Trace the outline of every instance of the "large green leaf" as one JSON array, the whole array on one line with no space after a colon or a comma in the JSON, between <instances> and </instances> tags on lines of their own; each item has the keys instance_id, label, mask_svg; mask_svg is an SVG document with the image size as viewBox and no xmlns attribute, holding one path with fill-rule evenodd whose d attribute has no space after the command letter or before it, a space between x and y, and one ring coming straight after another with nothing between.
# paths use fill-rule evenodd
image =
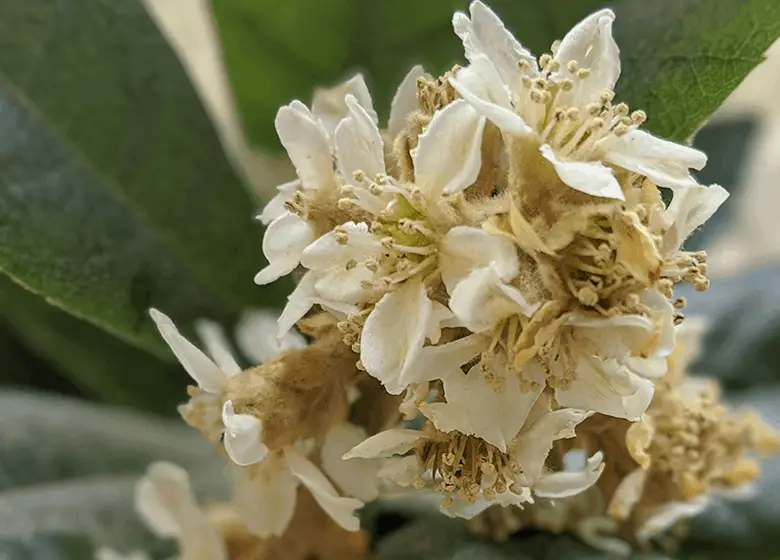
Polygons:
<instances>
[{"instance_id":1,"label":"large green leaf","mask_svg":"<svg viewBox=\"0 0 780 560\"><path fill-rule=\"evenodd\" d=\"M178 60L138 0L33 0L0 4L0 268L22 284L61 307L146 348L158 351L162 348L145 313L150 305L162 307L180 321L203 315L222 317L262 298L262 291L252 284L253 273L262 266L260 251L261 230L252 222L253 204L224 156L214 130Z\"/></svg>"},{"instance_id":2,"label":"large green leaf","mask_svg":"<svg viewBox=\"0 0 780 560\"><path fill-rule=\"evenodd\" d=\"M48 304L44 300L16 285L9 279L0 277L0 314L9 329L32 351L44 359L57 371L79 388L85 395L113 404L130 406L164 414L174 414L176 404L186 400L187 376L178 364L166 363L144 351L124 343L107 333ZM4 347L0 345L4 372L0 373L3 382L14 380L25 382L30 380L18 377L31 375L26 363L14 363ZM47 388L52 389L50 376L40 381L48 381ZM25 368L18 372L14 367Z\"/></svg>"},{"instance_id":3,"label":"large green leaf","mask_svg":"<svg viewBox=\"0 0 780 560\"><path fill-rule=\"evenodd\" d=\"M624 71L617 92L618 97L638 109L644 109L649 116L648 128L663 136L677 140L684 140L691 136L760 61L768 48L780 35L780 2L772 0L659 0L652 2L641 0L622 0L617 3L616 39L620 47Z\"/></svg>"},{"instance_id":4,"label":"large green leaf","mask_svg":"<svg viewBox=\"0 0 780 560\"><path fill-rule=\"evenodd\" d=\"M212 0L212 8L221 33L224 53L248 139L261 146L277 148L273 124L275 109L294 98L308 99L316 86L331 84L360 69L366 73L380 114L386 110L395 87L411 64L424 63L431 72L441 72L463 61L462 48L451 29L452 12L467 7L466 0L400 0L392 2L345 0L324 3L311 0ZM552 42L562 37L571 26L588 13L600 7L613 6L617 11L616 37L622 51L623 71L617 95L649 113L648 129L680 141L690 136L754 67L780 31L780 3L763 0L664 0L652 4L644 0L547 0L495 0L489 3L523 44L537 54L548 51Z\"/></svg>"}]
</instances>

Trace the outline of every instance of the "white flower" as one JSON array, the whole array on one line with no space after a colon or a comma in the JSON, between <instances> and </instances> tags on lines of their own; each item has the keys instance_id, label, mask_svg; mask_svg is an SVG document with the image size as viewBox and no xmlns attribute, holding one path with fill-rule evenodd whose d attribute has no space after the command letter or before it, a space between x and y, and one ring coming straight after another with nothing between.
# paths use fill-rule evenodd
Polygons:
<instances>
[{"instance_id":1,"label":"white flower","mask_svg":"<svg viewBox=\"0 0 780 560\"><path fill-rule=\"evenodd\" d=\"M339 496L332 484L318 468L306 457L304 441L297 445L286 446L282 451L270 454L257 464L243 468L234 467L234 504L248 529L262 538L283 535L292 518L297 500L297 488L301 483L307 488L320 506L339 526L349 531L359 531L359 521L354 512L363 506L363 502L353 498Z\"/></svg>"},{"instance_id":2,"label":"white flower","mask_svg":"<svg viewBox=\"0 0 780 560\"><path fill-rule=\"evenodd\" d=\"M674 525L681 521L695 516L702 512L710 504L710 497L707 495L701 495L687 501L676 501L668 502L655 508L643 522L636 532L636 537L639 542L646 542L653 537L662 533Z\"/></svg>"},{"instance_id":3,"label":"white flower","mask_svg":"<svg viewBox=\"0 0 780 560\"><path fill-rule=\"evenodd\" d=\"M135 508L149 528L160 537L173 537L178 540L180 556L185 560L204 558L219 560L228 558L224 543L217 529L196 502L191 489L187 472L172 463L157 462L150 465L145 476L138 483L135 490Z\"/></svg>"},{"instance_id":4,"label":"white flower","mask_svg":"<svg viewBox=\"0 0 780 560\"><path fill-rule=\"evenodd\" d=\"M378 123L378 117L373 107L373 103L370 92L362 75L358 73L348 80L331 88L317 88L314 93L312 103L312 114L325 131L328 138L332 139L335 131L341 120L347 116L347 108L345 104L345 97L350 94L366 112L374 124Z\"/></svg>"},{"instance_id":5,"label":"white flower","mask_svg":"<svg viewBox=\"0 0 780 560\"><path fill-rule=\"evenodd\" d=\"M260 310L251 310L243 313L235 331L236 342L241 352L255 364L260 364L286 350L305 347L307 343L302 335L296 331L290 330L281 338L277 338L276 334L278 329L277 317L270 313Z\"/></svg>"},{"instance_id":6,"label":"white flower","mask_svg":"<svg viewBox=\"0 0 780 560\"><path fill-rule=\"evenodd\" d=\"M262 422L254 416L246 414L236 414L231 400L226 400L223 406L222 413L222 420L225 427L224 443L225 449L232 461L238 465L243 466L254 464L263 460L268 455L268 449L262 441Z\"/></svg>"},{"instance_id":7,"label":"white flower","mask_svg":"<svg viewBox=\"0 0 780 560\"><path fill-rule=\"evenodd\" d=\"M464 45L465 53L471 64L451 78L452 86L483 116L489 119L508 135L534 137L542 156L552 164L561 180L572 188L595 196L624 199L623 192L609 165L620 167L648 177L659 186L676 188L696 185L688 169L700 169L706 164L706 156L697 150L654 137L638 128L646 116L638 111L629 116L627 105L611 105L614 87L620 73L619 50L612 37L613 11L606 9L593 13L575 26L564 38L551 56L541 57L541 69L531 54L518 43L492 11L478 0L470 6L470 18L461 12L454 16L453 25Z\"/></svg>"}]
</instances>

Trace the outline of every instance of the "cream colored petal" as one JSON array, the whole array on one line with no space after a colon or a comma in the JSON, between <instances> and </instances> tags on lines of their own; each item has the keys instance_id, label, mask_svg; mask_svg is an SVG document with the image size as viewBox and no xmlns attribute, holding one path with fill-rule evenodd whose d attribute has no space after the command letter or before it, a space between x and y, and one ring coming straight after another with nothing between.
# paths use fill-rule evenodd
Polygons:
<instances>
[{"instance_id":1,"label":"cream colored petal","mask_svg":"<svg viewBox=\"0 0 780 560\"><path fill-rule=\"evenodd\" d=\"M486 332L496 326L499 321L516 314L531 315L536 307L528 304L517 290L503 283L494 269L489 266L475 271L458 283L456 288L452 292L449 304L452 311L463 325L473 332L478 333Z\"/></svg>"},{"instance_id":2,"label":"cream colored petal","mask_svg":"<svg viewBox=\"0 0 780 560\"><path fill-rule=\"evenodd\" d=\"M283 456L275 454L269 456L265 461L250 467L240 467L234 466L231 470L234 478L233 495L233 504L248 530L262 538L269 538L273 536L281 536L287 528L294 514L299 480L293 476Z\"/></svg>"},{"instance_id":3,"label":"cream colored petal","mask_svg":"<svg viewBox=\"0 0 780 560\"><path fill-rule=\"evenodd\" d=\"M479 43L481 48L495 66L505 83L510 84L520 73L519 64L527 63L532 74L538 72L537 60L528 50L524 48L506 28L500 19L493 11L480 1L477 0L471 3L470 8L472 31Z\"/></svg>"},{"instance_id":4,"label":"cream colored petal","mask_svg":"<svg viewBox=\"0 0 780 560\"><path fill-rule=\"evenodd\" d=\"M680 521L694 517L703 511L709 505L709 496L705 495L700 495L692 500L685 502L669 502L655 509L639 528L636 533L637 538L641 543L664 532Z\"/></svg>"},{"instance_id":5,"label":"cream colored petal","mask_svg":"<svg viewBox=\"0 0 780 560\"><path fill-rule=\"evenodd\" d=\"M661 245L661 251L664 256L670 257L681 248L682 244L694 231L705 223L726 200L729 194L724 188L718 185L707 187L697 185L687 189L675 191L672 201L668 207L667 214L672 223L671 227L664 234Z\"/></svg>"},{"instance_id":6,"label":"cream colored petal","mask_svg":"<svg viewBox=\"0 0 780 560\"><path fill-rule=\"evenodd\" d=\"M343 455L344 460L358 458L366 459L389 457L393 455L405 453L413 448L417 442L425 437L421 431L409 429L389 429L368 438Z\"/></svg>"},{"instance_id":7,"label":"cream colored petal","mask_svg":"<svg viewBox=\"0 0 780 560\"><path fill-rule=\"evenodd\" d=\"M615 519L622 520L628 519L634 507L642 497L647 476L647 470L641 468L637 468L622 479L615 491L607 509L608 514Z\"/></svg>"},{"instance_id":8,"label":"cream colored petal","mask_svg":"<svg viewBox=\"0 0 780 560\"><path fill-rule=\"evenodd\" d=\"M529 427L523 429L510 450L511 457L522 466L523 472L518 479L523 486L533 486L541 476L543 467L554 442L560 439L571 438L575 437L575 427L593 413L588 411L569 408L562 408L543 415Z\"/></svg>"},{"instance_id":9,"label":"cream colored petal","mask_svg":"<svg viewBox=\"0 0 780 560\"><path fill-rule=\"evenodd\" d=\"M487 349L489 342L487 337L476 335L471 335L452 342L435 346L427 346L421 349L412 362L406 369L398 384L385 387L393 394L400 394L409 385L445 377L453 372L460 371L460 367L471 360L481 352Z\"/></svg>"},{"instance_id":10,"label":"cream colored petal","mask_svg":"<svg viewBox=\"0 0 780 560\"><path fill-rule=\"evenodd\" d=\"M163 338L179 361L188 373L197 383L200 388L210 393L220 393L230 377L227 373L223 371L201 351L184 337L180 333L171 319L156 309L150 309L149 312Z\"/></svg>"},{"instance_id":11,"label":"cream colored petal","mask_svg":"<svg viewBox=\"0 0 780 560\"><path fill-rule=\"evenodd\" d=\"M258 217L262 224L266 226L281 216L287 211L285 205L287 201L291 200L295 193L300 182L296 180L281 185L277 187L277 194L267 203L262 212Z\"/></svg>"},{"instance_id":12,"label":"cream colored petal","mask_svg":"<svg viewBox=\"0 0 780 560\"><path fill-rule=\"evenodd\" d=\"M418 278L406 282L397 290L384 295L367 318L362 333L360 359L367 372L376 378L394 394L399 394L404 387L401 383L401 379L405 372L414 362L424 344L432 309L432 304L427 295L425 286Z\"/></svg>"},{"instance_id":13,"label":"cream colored petal","mask_svg":"<svg viewBox=\"0 0 780 560\"><path fill-rule=\"evenodd\" d=\"M269 264L255 276L254 281L260 285L268 284L293 271L298 266L303 250L314 240L314 234L310 225L300 217L287 211L286 213L272 222L265 232L263 240L263 252Z\"/></svg>"},{"instance_id":14,"label":"cream colored petal","mask_svg":"<svg viewBox=\"0 0 780 560\"><path fill-rule=\"evenodd\" d=\"M385 175L384 150L382 141L378 128L371 118L352 95L347 95L346 102L350 116L340 122L334 134L336 153L339 169L345 180L356 185L363 184L354 178L356 170L363 172L368 179L373 181L379 175Z\"/></svg>"},{"instance_id":15,"label":"cream colored petal","mask_svg":"<svg viewBox=\"0 0 780 560\"><path fill-rule=\"evenodd\" d=\"M599 162L593 161L588 162L568 161L560 160L550 146L546 144L541 146L540 150L544 158L551 162L562 182L574 189L593 196L623 200L625 197L621 187L612 170Z\"/></svg>"},{"instance_id":16,"label":"cream colored petal","mask_svg":"<svg viewBox=\"0 0 780 560\"><path fill-rule=\"evenodd\" d=\"M418 145L413 157L416 183L431 198L439 197L441 193L452 194L460 192L472 185L476 180L482 163L481 148L483 131L485 122L465 100L456 100L437 112L424 132L420 135Z\"/></svg>"},{"instance_id":17,"label":"cream colored petal","mask_svg":"<svg viewBox=\"0 0 780 560\"><path fill-rule=\"evenodd\" d=\"M368 88L362 75L358 73L347 81L330 88L319 88L315 90L312 105L312 112L314 116L322 125L328 136L332 137L338 125L348 114L348 110L345 99L348 94L354 96L359 104L369 115L374 124L378 123L378 119L373 107L372 99Z\"/></svg>"},{"instance_id":18,"label":"cream colored petal","mask_svg":"<svg viewBox=\"0 0 780 560\"><path fill-rule=\"evenodd\" d=\"M326 436L321 453L323 469L328 476L346 495L354 497L365 502L370 502L377 498L378 494L377 474L381 465L377 459L355 459L347 460L343 459L343 455L367 439L365 430L358 426L347 423L332 427Z\"/></svg>"},{"instance_id":19,"label":"cream colored petal","mask_svg":"<svg viewBox=\"0 0 780 560\"><path fill-rule=\"evenodd\" d=\"M285 459L291 472L310 492L320 506L339 526L348 531L358 531L360 527L359 519L356 514L356 510L364 506L364 502L353 498L340 497L331 483L319 469L309 460L292 447L287 447L284 452Z\"/></svg>"},{"instance_id":20,"label":"cream colored petal","mask_svg":"<svg viewBox=\"0 0 780 560\"><path fill-rule=\"evenodd\" d=\"M665 140L638 129L631 129L621 137L617 137L605 146L604 160L609 163L646 176L659 186L671 188L686 188L696 186L696 182L689 173L690 168L700 170L706 165L707 157L702 151Z\"/></svg>"},{"instance_id":21,"label":"cream colored petal","mask_svg":"<svg viewBox=\"0 0 780 560\"><path fill-rule=\"evenodd\" d=\"M402 130L410 114L418 110L417 87L417 83L418 79L427 75L421 65L415 65L405 76L395 93L391 105L390 114L388 122L387 131L390 137L394 139Z\"/></svg>"},{"instance_id":22,"label":"cream colored petal","mask_svg":"<svg viewBox=\"0 0 780 560\"><path fill-rule=\"evenodd\" d=\"M581 493L595 484L600 477L605 467L603 460L603 454L599 451L588 459L583 470L571 472L557 472L543 476L538 480L533 489L535 494L539 497L561 499Z\"/></svg>"},{"instance_id":23,"label":"cream colored petal","mask_svg":"<svg viewBox=\"0 0 780 560\"><path fill-rule=\"evenodd\" d=\"M638 420L644 412L652 399L654 388L653 382L634 374L615 360L599 360L594 358L580 360L576 376L566 389L555 389L555 396L561 406L586 409L610 416L632 420Z\"/></svg>"},{"instance_id":24,"label":"cream colored petal","mask_svg":"<svg viewBox=\"0 0 780 560\"><path fill-rule=\"evenodd\" d=\"M612 25L615 19L614 13L607 8L591 14L573 27L561 42L555 56L561 63L561 69L558 76L573 79L575 87L563 102L574 101L580 106L596 101L603 90L613 91L620 74L620 62L619 49L612 36ZM579 68L586 68L591 71L587 79L579 79L569 71L567 66L569 61L576 61Z\"/></svg>"},{"instance_id":25,"label":"cream colored petal","mask_svg":"<svg viewBox=\"0 0 780 560\"><path fill-rule=\"evenodd\" d=\"M240 466L248 466L264 460L268 454L268 448L262 441L262 422L254 416L246 414L236 414L231 400L227 400L223 405L222 414L222 421L225 427L224 447L233 462Z\"/></svg>"},{"instance_id":26,"label":"cream colored petal","mask_svg":"<svg viewBox=\"0 0 780 560\"><path fill-rule=\"evenodd\" d=\"M452 86L478 113L509 134L519 135L530 134L532 130L518 114L516 114L510 103L508 94L495 68L489 60L482 56L477 56L469 66L458 71L450 80Z\"/></svg>"},{"instance_id":27,"label":"cream colored petal","mask_svg":"<svg viewBox=\"0 0 780 560\"><path fill-rule=\"evenodd\" d=\"M456 226L445 235L440 244L440 268L443 282L449 293L452 293L457 283L478 268L492 266L500 278L505 281L510 281L518 274L519 264L516 248L512 241L503 236L493 235L481 229L467 226Z\"/></svg>"},{"instance_id":28,"label":"cream colored petal","mask_svg":"<svg viewBox=\"0 0 780 560\"><path fill-rule=\"evenodd\" d=\"M519 433L531 408L545 386L543 373L539 370L530 372L530 376L524 374L524 380L532 385L527 391L521 388L520 377L499 358L479 362L466 374L456 371L442 378L446 403L420 404L420 411L432 421L435 427L444 432L457 431L482 438L506 453L507 444ZM490 381L487 377L488 373L493 377Z\"/></svg>"},{"instance_id":29,"label":"cream colored petal","mask_svg":"<svg viewBox=\"0 0 780 560\"><path fill-rule=\"evenodd\" d=\"M315 272L308 272L303 277L288 298L288 301L277 322L277 339L283 339L300 319L304 317L315 303L316 295L314 286L318 278Z\"/></svg>"},{"instance_id":30,"label":"cream colored petal","mask_svg":"<svg viewBox=\"0 0 780 560\"><path fill-rule=\"evenodd\" d=\"M418 458L414 455L402 457L396 457L387 459L377 475L381 479L385 479L404 487L411 486L419 476L421 469Z\"/></svg>"},{"instance_id":31,"label":"cream colored petal","mask_svg":"<svg viewBox=\"0 0 780 560\"><path fill-rule=\"evenodd\" d=\"M255 364L259 364L275 356L285 350L296 348L304 348L307 344L305 339L298 331L291 330L280 340L276 339L277 329L277 316L265 310L253 309L243 313L235 329L236 342L241 352Z\"/></svg>"},{"instance_id":32,"label":"cream colored petal","mask_svg":"<svg viewBox=\"0 0 780 560\"><path fill-rule=\"evenodd\" d=\"M178 538L180 552L183 559L206 558L217 560L227 560L227 554L221 537L207 515L198 505L192 492L186 471L171 463L159 462L150 465L145 476L138 483L135 490L135 507L140 516L157 535L163 537L174 536Z\"/></svg>"},{"instance_id":33,"label":"cream colored petal","mask_svg":"<svg viewBox=\"0 0 780 560\"><path fill-rule=\"evenodd\" d=\"M303 266L311 270L321 271L337 267L343 267L350 260L354 260L360 263L371 257L375 256L383 250L380 238L368 231L366 224L362 223L347 222L340 227L340 233L330 232L320 237L303 249L300 261ZM337 239L345 232L347 236L347 243L339 243Z\"/></svg>"},{"instance_id":34,"label":"cream colored petal","mask_svg":"<svg viewBox=\"0 0 780 560\"><path fill-rule=\"evenodd\" d=\"M432 301L432 307L427 328L426 329L426 339L430 341L431 344L437 344L440 339L442 326L451 323L453 318L453 314L447 306L436 301Z\"/></svg>"},{"instance_id":35,"label":"cream colored petal","mask_svg":"<svg viewBox=\"0 0 780 560\"><path fill-rule=\"evenodd\" d=\"M341 302L352 304L368 300L374 292L373 288L365 288L362 283L372 281L375 275L363 265L350 269L343 267L330 270L320 276L315 284L315 292L328 302Z\"/></svg>"},{"instance_id":36,"label":"cream colored petal","mask_svg":"<svg viewBox=\"0 0 780 560\"><path fill-rule=\"evenodd\" d=\"M300 178L304 189L311 190L333 181L333 165L331 153L327 138L324 131L315 121L303 104L295 103L280 108L275 119L276 130L282 144L286 150Z\"/></svg>"},{"instance_id":37,"label":"cream colored petal","mask_svg":"<svg viewBox=\"0 0 780 560\"><path fill-rule=\"evenodd\" d=\"M196 332L206 347L208 353L221 370L231 376L240 372L241 368L236 361L232 354L230 344L222 326L215 322L207 320L200 320L195 323Z\"/></svg>"}]
</instances>

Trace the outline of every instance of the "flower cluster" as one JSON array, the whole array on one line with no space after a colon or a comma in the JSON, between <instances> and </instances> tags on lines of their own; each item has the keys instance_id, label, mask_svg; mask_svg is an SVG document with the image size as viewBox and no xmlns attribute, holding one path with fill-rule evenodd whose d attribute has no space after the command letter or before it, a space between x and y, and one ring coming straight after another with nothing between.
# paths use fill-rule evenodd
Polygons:
<instances>
[{"instance_id":1,"label":"flower cluster","mask_svg":"<svg viewBox=\"0 0 780 560\"><path fill-rule=\"evenodd\" d=\"M239 343L258 366L241 369L220 329L208 323L199 326L208 356L185 339L163 313L151 311L163 337L197 383L181 415L229 456L235 485L232 507L248 532L263 540L285 535L305 494L347 532L360 529L355 511L383 493L422 492L437 496L443 514L468 518L496 511L538 513L549 498L569 505L609 485L613 494L604 510L617 519L638 518L634 514L706 493L713 485L729 485L742 471L744 421L731 419L709 389L688 387L670 368L685 301L674 296L675 283L690 282L698 291L708 288L706 253L684 251L682 242L728 198L722 187L699 185L690 173L706 165L705 154L642 131L645 114L613 99L620 70L619 50L612 37L613 12L604 9L587 17L537 59L518 42L490 9L478 0L452 20L469 64L433 78L417 66L408 73L394 96L387 125L381 127L366 84L360 75L335 88L316 92L311 109L297 100L278 110L277 133L299 176L281 187L259 217L267 226L262 246L269 263L254 279L262 285L297 271L298 282L276 324L256 316L240 329ZM640 533L648 527L644 517L631 526ZM671 191L671 204L664 204L659 187ZM626 472L625 456L636 463Z\"/></svg>"}]
</instances>

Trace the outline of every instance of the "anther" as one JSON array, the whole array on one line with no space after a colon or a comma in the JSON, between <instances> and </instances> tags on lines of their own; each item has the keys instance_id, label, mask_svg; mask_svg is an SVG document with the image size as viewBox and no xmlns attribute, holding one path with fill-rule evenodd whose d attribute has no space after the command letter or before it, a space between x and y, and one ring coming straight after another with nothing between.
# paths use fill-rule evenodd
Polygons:
<instances>
[{"instance_id":1,"label":"anther","mask_svg":"<svg viewBox=\"0 0 780 560\"><path fill-rule=\"evenodd\" d=\"M631 113L631 118L632 122L636 125L641 125L646 121L647 117L646 112L638 110Z\"/></svg>"},{"instance_id":2,"label":"anther","mask_svg":"<svg viewBox=\"0 0 780 560\"><path fill-rule=\"evenodd\" d=\"M579 69L579 65L577 61L575 60L570 60L567 64L567 68L570 73L576 73Z\"/></svg>"},{"instance_id":3,"label":"anther","mask_svg":"<svg viewBox=\"0 0 780 560\"><path fill-rule=\"evenodd\" d=\"M614 92L613 92L609 90L606 90L602 91L599 98L602 103L606 105L606 104L611 102L613 100L614 96Z\"/></svg>"},{"instance_id":4,"label":"anther","mask_svg":"<svg viewBox=\"0 0 780 560\"><path fill-rule=\"evenodd\" d=\"M577 77L580 79L585 79L589 77L591 73L591 70L587 68L582 68L577 71Z\"/></svg>"},{"instance_id":5,"label":"anther","mask_svg":"<svg viewBox=\"0 0 780 560\"><path fill-rule=\"evenodd\" d=\"M353 173L353 177L355 181L359 182L363 182L365 179L365 173L361 170L355 170Z\"/></svg>"}]
</instances>

